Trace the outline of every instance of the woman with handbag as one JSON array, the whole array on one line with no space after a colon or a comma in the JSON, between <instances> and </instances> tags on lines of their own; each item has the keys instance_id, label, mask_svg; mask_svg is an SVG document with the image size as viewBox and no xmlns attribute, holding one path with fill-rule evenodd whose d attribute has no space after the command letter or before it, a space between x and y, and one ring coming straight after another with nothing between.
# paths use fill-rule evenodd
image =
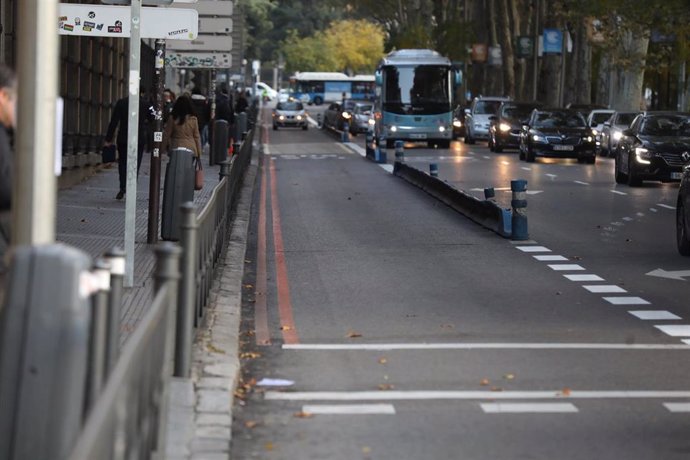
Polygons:
<instances>
[{"instance_id":1,"label":"woman with handbag","mask_svg":"<svg viewBox=\"0 0 690 460\"><path fill-rule=\"evenodd\" d=\"M201 158L202 148L199 129L198 120L194 110L192 99L187 95L183 95L176 100L173 106L169 117L166 123L165 128L162 147L162 151L167 152L169 156L175 148L185 148L190 150L194 153L195 177L195 190L200 190L203 186L203 170L201 166Z\"/></svg>"}]
</instances>

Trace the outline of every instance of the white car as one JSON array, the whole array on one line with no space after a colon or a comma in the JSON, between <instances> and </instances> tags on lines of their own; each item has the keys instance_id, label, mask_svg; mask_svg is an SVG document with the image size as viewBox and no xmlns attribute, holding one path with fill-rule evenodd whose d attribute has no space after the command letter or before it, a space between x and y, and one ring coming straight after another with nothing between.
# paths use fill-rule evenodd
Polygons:
<instances>
[{"instance_id":1,"label":"white car","mask_svg":"<svg viewBox=\"0 0 690 460\"><path fill-rule=\"evenodd\" d=\"M595 145L597 150L600 150L601 146L602 138L602 132L604 127L604 123L608 121L615 112L614 110L604 109L596 109L591 111L587 117L587 125L592 128L592 133L595 139Z\"/></svg>"},{"instance_id":2,"label":"white car","mask_svg":"<svg viewBox=\"0 0 690 460\"><path fill-rule=\"evenodd\" d=\"M622 136L622 132L629 127L633 120L641 112L637 111L638 112L617 112L613 114L609 120L604 123L601 135L601 144L599 150L602 155L611 156L615 154L618 143Z\"/></svg>"},{"instance_id":3,"label":"white car","mask_svg":"<svg viewBox=\"0 0 690 460\"><path fill-rule=\"evenodd\" d=\"M290 98L289 90L284 88L283 88L278 91L278 102L288 102Z\"/></svg>"},{"instance_id":4,"label":"white car","mask_svg":"<svg viewBox=\"0 0 690 460\"><path fill-rule=\"evenodd\" d=\"M255 89L254 94L259 97L266 91L267 96L270 100L274 100L278 97L278 92L264 82L256 82L255 85Z\"/></svg>"},{"instance_id":5,"label":"white car","mask_svg":"<svg viewBox=\"0 0 690 460\"><path fill-rule=\"evenodd\" d=\"M510 101L510 98L502 97L487 97L479 96L474 99L470 107L465 110L465 136L464 140L466 144L474 144L477 139L489 140L490 118L496 115L498 109L502 102Z\"/></svg>"}]
</instances>

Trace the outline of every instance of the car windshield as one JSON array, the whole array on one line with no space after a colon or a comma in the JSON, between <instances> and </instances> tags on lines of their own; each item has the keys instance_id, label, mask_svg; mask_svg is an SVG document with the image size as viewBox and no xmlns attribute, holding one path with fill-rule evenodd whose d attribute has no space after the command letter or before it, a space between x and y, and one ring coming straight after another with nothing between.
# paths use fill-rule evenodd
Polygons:
<instances>
[{"instance_id":1,"label":"car windshield","mask_svg":"<svg viewBox=\"0 0 690 460\"><path fill-rule=\"evenodd\" d=\"M370 104L366 105L358 104L355 108L355 112L359 114L370 115L372 110L373 106L373 105Z\"/></svg>"},{"instance_id":2,"label":"car windshield","mask_svg":"<svg viewBox=\"0 0 690 460\"><path fill-rule=\"evenodd\" d=\"M500 101L477 101L474 110L474 114L483 114L494 115L496 114L501 103Z\"/></svg>"},{"instance_id":3,"label":"car windshield","mask_svg":"<svg viewBox=\"0 0 690 460\"><path fill-rule=\"evenodd\" d=\"M444 65L428 65L406 66L387 66L382 69L384 83L382 95L383 109L391 113L410 115L431 115L451 112L452 90L449 67Z\"/></svg>"},{"instance_id":4,"label":"car windshield","mask_svg":"<svg viewBox=\"0 0 690 460\"><path fill-rule=\"evenodd\" d=\"M298 111L303 110L303 104L300 102L282 102L277 104L276 108L277 110L292 111Z\"/></svg>"},{"instance_id":5,"label":"car windshield","mask_svg":"<svg viewBox=\"0 0 690 460\"><path fill-rule=\"evenodd\" d=\"M354 110L356 106L356 102L351 100L345 100L343 104L342 105L344 110L354 111L352 110Z\"/></svg>"},{"instance_id":6,"label":"car windshield","mask_svg":"<svg viewBox=\"0 0 690 460\"><path fill-rule=\"evenodd\" d=\"M621 113L616 116L615 125L622 125L629 126L632 122L637 114L638 113Z\"/></svg>"},{"instance_id":7,"label":"car windshield","mask_svg":"<svg viewBox=\"0 0 690 460\"><path fill-rule=\"evenodd\" d=\"M602 124L607 121L611 117L611 113L609 112L599 112L601 113L596 113L592 114L592 122L595 124Z\"/></svg>"},{"instance_id":8,"label":"car windshield","mask_svg":"<svg viewBox=\"0 0 690 460\"><path fill-rule=\"evenodd\" d=\"M657 115L647 117L643 120L640 132L642 134L657 136L690 136L690 117L679 115Z\"/></svg>"},{"instance_id":9,"label":"car windshield","mask_svg":"<svg viewBox=\"0 0 690 460\"><path fill-rule=\"evenodd\" d=\"M533 124L533 127L538 128L561 128L559 127L576 128L585 127L586 123L581 114L574 112L539 112Z\"/></svg>"},{"instance_id":10,"label":"car windshield","mask_svg":"<svg viewBox=\"0 0 690 460\"><path fill-rule=\"evenodd\" d=\"M535 106L504 106L502 113L502 117L515 120L524 120L528 119Z\"/></svg>"}]
</instances>

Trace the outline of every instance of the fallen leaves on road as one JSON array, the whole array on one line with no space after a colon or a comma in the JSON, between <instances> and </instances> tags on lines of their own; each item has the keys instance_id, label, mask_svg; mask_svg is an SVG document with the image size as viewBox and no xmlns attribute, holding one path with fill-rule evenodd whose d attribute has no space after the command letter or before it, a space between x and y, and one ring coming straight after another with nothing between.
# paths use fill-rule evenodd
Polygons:
<instances>
[{"instance_id":1,"label":"fallen leaves on road","mask_svg":"<svg viewBox=\"0 0 690 460\"><path fill-rule=\"evenodd\" d=\"M381 357L378 361L379 364L385 364L387 363L387 359L385 357Z\"/></svg>"},{"instance_id":2,"label":"fallen leaves on road","mask_svg":"<svg viewBox=\"0 0 690 460\"><path fill-rule=\"evenodd\" d=\"M241 353L240 356L241 359L255 359L261 357L261 355L260 353L252 352L244 352L246 353Z\"/></svg>"},{"instance_id":3,"label":"fallen leaves on road","mask_svg":"<svg viewBox=\"0 0 690 460\"><path fill-rule=\"evenodd\" d=\"M362 337L362 334L359 333L351 330L349 332L348 330L347 337L350 338L355 338Z\"/></svg>"},{"instance_id":4,"label":"fallen leaves on road","mask_svg":"<svg viewBox=\"0 0 690 460\"><path fill-rule=\"evenodd\" d=\"M515 375L511 373L509 373L504 375L504 379L508 380L512 380L515 379Z\"/></svg>"},{"instance_id":5,"label":"fallen leaves on road","mask_svg":"<svg viewBox=\"0 0 690 460\"><path fill-rule=\"evenodd\" d=\"M251 289L255 287L251 284L245 284L244 287L248 289Z\"/></svg>"},{"instance_id":6,"label":"fallen leaves on road","mask_svg":"<svg viewBox=\"0 0 690 460\"><path fill-rule=\"evenodd\" d=\"M313 414L308 412L301 411L293 414L294 417L297 418L312 418L313 416Z\"/></svg>"},{"instance_id":7,"label":"fallen leaves on road","mask_svg":"<svg viewBox=\"0 0 690 460\"><path fill-rule=\"evenodd\" d=\"M571 389L566 387L562 389L560 394L561 396L565 396L567 397L571 395Z\"/></svg>"},{"instance_id":8,"label":"fallen leaves on road","mask_svg":"<svg viewBox=\"0 0 690 460\"><path fill-rule=\"evenodd\" d=\"M246 421L244 425L245 425L246 428L251 429L255 428L258 424L258 422L257 421L249 420L251 421Z\"/></svg>"},{"instance_id":9,"label":"fallen leaves on road","mask_svg":"<svg viewBox=\"0 0 690 460\"><path fill-rule=\"evenodd\" d=\"M394 388L395 387L391 384L385 383L383 384L379 384L378 387L379 390L384 391L393 390Z\"/></svg>"},{"instance_id":10,"label":"fallen leaves on road","mask_svg":"<svg viewBox=\"0 0 690 460\"><path fill-rule=\"evenodd\" d=\"M291 330L291 327L287 325L284 325L280 327L280 330L283 331L287 331Z\"/></svg>"},{"instance_id":11,"label":"fallen leaves on road","mask_svg":"<svg viewBox=\"0 0 690 460\"><path fill-rule=\"evenodd\" d=\"M268 451L272 451L274 448L273 443L271 442L267 442L266 444L265 442L264 448Z\"/></svg>"},{"instance_id":12,"label":"fallen leaves on road","mask_svg":"<svg viewBox=\"0 0 690 460\"><path fill-rule=\"evenodd\" d=\"M485 378L481 380L480 385L485 386L491 385L489 379Z\"/></svg>"},{"instance_id":13,"label":"fallen leaves on road","mask_svg":"<svg viewBox=\"0 0 690 460\"><path fill-rule=\"evenodd\" d=\"M491 387L490 391L495 392L502 392L503 390L503 388L499 387L494 387L496 386L492 387Z\"/></svg>"},{"instance_id":14,"label":"fallen leaves on road","mask_svg":"<svg viewBox=\"0 0 690 460\"><path fill-rule=\"evenodd\" d=\"M223 350L219 348L218 348L211 344L207 344L207 346L206 347L209 352L214 353L222 354L226 354L227 353Z\"/></svg>"}]
</instances>

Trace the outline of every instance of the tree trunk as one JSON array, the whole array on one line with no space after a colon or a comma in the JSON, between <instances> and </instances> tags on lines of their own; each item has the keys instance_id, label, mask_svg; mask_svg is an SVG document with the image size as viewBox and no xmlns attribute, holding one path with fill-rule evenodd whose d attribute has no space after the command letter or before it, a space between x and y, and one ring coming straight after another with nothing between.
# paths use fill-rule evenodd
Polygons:
<instances>
[{"instance_id":1,"label":"tree trunk","mask_svg":"<svg viewBox=\"0 0 690 460\"><path fill-rule=\"evenodd\" d=\"M575 95L574 102L581 104L591 104L592 76L592 49L587 37L586 25L583 21L579 21L577 28L577 32L574 53L577 53L577 65L574 69L575 79L575 85L574 87Z\"/></svg>"},{"instance_id":2,"label":"tree trunk","mask_svg":"<svg viewBox=\"0 0 690 460\"><path fill-rule=\"evenodd\" d=\"M594 101L597 104L608 106L610 101L609 85L610 83L610 61L608 52L601 52L601 54L597 76L597 81Z\"/></svg>"},{"instance_id":3,"label":"tree trunk","mask_svg":"<svg viewBox=\"0 0 690 460\"><path fill-rule=\"evenodd\" d=\"M498 34L496 25L497 23L496 2L500 0L487 0L487 15L489 30L489 46L499 46ZM493 95L500 95L502 91L501 90L502 83L501 74L494 66L488 66L490 69L486 77L488 94Z\"/></svg>"},{"instance_id":4,"label":"tree trunk","mask_svg":"<svg viewBox=\"0 0 690 460\"><path fill-rule=\"evenodd\" d=\"M511 28L511 22L508 2L514 3L514 0L497 0L500 7L501 42L503 70L503 78L504 88L503 95L508 96L514 99L516 95L515 80L515 63L513 43L513 34Z\"/></svg>"},{"instance_id":5,"label":"tree trunk","mask_svg":"<svg viewBox=\"0 0 690 460\"><path fill-rule=\"evenodd\" d=\"M528 8L518 8L518 0L510 0L513 23L514 35L516 42L518 37L522 35L531 35L531 17L534 13L534 9L530 0ZM528 100L525 87L527 74L527 60L524 58L517 58L515 69L516 89L516 97L521 100ZM527 15L524 22L519 12L527 10ZM525 2L519 2L522 4Z\"/></svg>"},{"instance_id":6,"label":"tree trunk","mask_svg":"<svg viewBox=\"0 0 690 460\"><path fill-rule=\"evenodd\" d=\"M623 67L615 66L614 70L615 90L613 94L612 106L617 110L621 111L626 110L640 110L643 106L643 100L642 95L645 61L649 44L648 33L641 36L628 31L624 33L620 44L621 56L626 62L635 63Z\"/></svg>"},{"instance_id":7,"label":"tree trunk","mask_svg":"<svg viewBox=\"0 0 690 460\"><path fill-rule=\"evenodd\" d=\"M561 55L553 53L543 53L542 62L538 88L539 95L538 99L548 106L556 107L560 105L560 96L559 91L561 76ZM546 9L548 2L544 1L542 4L544 14L542 23L544 28L557 28L563 30L556 16L553 8Z\"/></svg>"}]
</instances>

